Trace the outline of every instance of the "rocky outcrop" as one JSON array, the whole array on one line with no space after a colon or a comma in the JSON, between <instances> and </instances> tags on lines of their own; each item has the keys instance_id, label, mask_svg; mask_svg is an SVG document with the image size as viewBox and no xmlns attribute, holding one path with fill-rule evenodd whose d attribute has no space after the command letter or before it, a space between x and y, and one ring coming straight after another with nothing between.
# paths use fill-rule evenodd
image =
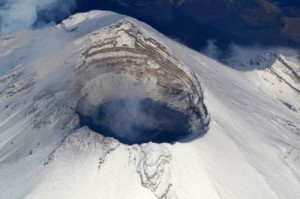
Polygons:
<instances>
[{"instance_id":1,"label":"rocky outcrop","mask_svg":"<svg viewBox=\"0 0 300 199\"><path fill-rule=\"evenodd\" d=\"M299 113L300 109L300 66L294 61L287 58L283 55L274 52L268 51L263 54L256 57L250 60L246 65L259 69L257 72L260 78L261 83L259 85L261 90L272 97L276 98L284 104L288 108Z\"/></svg>"},{"instance_id":2,"label":"rocky outcrop","mask_svg":"<svg viewBox=\"0 0 300 199\"><path fill-rule=\"evenodd\" d=\"M139 163L137 167L137 171L140 176L142 185L151 190L155 194L157 198L166 198L169 193L172 186L172 181L169 163L170 163L172 157L168 150L164 146L152 144L146 144L141 147L139 161L140 159Z\"/></svg>"}]
</instances>

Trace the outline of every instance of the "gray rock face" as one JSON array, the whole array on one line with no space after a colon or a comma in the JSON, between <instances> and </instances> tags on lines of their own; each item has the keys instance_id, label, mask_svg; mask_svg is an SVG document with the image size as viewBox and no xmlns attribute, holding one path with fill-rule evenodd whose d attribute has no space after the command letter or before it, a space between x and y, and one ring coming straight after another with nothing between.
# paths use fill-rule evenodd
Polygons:
<instances>
[{"instance_id":1,"label":"gray rock face","mask_svg":"<svg viewBox=\"0 0 300 199\"><path fill-rule=\"evenodd\" d=\"M203 134L206 130L209 122L209 116L203 101L203 95L201 87L195 74L172 55L167 48L135 26L133 22L125 20L115 24L98 30L92 33L85 38L82 55L78 61L78 65L71 75L69 82L69 91L70 106L83 115L91 115L96 108L105 103L116 100L125 99L148 99L163 104L173 110L178 111L188 116L189 120L190 132Z\"/></svg>"}]
</instances>

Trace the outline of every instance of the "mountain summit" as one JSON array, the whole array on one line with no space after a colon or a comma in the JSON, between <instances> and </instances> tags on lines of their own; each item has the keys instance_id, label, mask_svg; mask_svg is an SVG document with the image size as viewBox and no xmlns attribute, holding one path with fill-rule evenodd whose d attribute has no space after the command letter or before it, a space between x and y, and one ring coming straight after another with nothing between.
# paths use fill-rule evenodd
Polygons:
<instances>
[{"instance_id":1,"label":"mountain summit","mask_svg":"<svg viewBox=\"0 0 300 199\"><path fill-rule=\"evenodd\" d=\"M35 30L22 30L1 38L0 45L0 198L53 199L81 199L86 198L127 199L172 199L196 198L217 199L278 199L283 198L300 199L300 138L300 117L297 99L299 66L298 62L282 55L262 56L255 63L266 60L272 63L264 68L248 70L235 70L188 48L166 37L147 25L132 18L110 12L94 11L74 15L57 25Z\"/></svg>"}]
</instances>

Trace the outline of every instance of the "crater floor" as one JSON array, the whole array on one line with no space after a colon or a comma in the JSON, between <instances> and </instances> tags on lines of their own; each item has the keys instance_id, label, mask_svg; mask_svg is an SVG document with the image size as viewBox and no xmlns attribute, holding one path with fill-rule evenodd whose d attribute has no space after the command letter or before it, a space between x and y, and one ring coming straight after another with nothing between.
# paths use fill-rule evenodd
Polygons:
<instances>
[{"instance_id":1,"label":"crater floor","mask_svg":"<svg viewBox=\"0 0 300 199\"><path fill-rule=\"evenodd\" d=\"M148 99L121 99L112 101L102 104L89 115L83 115L79 113L80 119L80 126L87 126L92 130L106 136L112 137L126 144L140 144L150 142L162 143L163 142L172 143L180 140L189 135L190 131L189 126L189 121L188 116L178 111L172 109L161 103Z\"/></svg>"}]
</instances>

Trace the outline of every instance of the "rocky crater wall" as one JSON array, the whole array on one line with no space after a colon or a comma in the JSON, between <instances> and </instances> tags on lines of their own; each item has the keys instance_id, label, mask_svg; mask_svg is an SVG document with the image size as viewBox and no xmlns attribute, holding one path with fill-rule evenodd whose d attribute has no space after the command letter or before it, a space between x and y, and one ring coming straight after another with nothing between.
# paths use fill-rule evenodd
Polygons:
<instances>
[{"instance_id":1,"label":"rocky crater wall","mask_svg":"<svg viewBox=\"0 0 300 199\"><path fill-rule=\"evenodd\" d=\"M69 91L70 106L80 115L91 120L95 124L99 118L99 110L102 105L120 100L126 101L126 105L119 107L121 109L127 106L129 101L129 110L125 114L135 120L145 115L149 114L149 107L153 110L153 106L137 108L136 107L143 106L141 102L147 100L165 107L164 110L169 109L182 114L187 117L188 131L190 133L205 134L209 121L209 116L203 101L203 93L198 80L194 73L173 56L162 44L149 36L141 29L137 28L133 22L127 20L123 20L118 23L98 30L90 34L86 39L84 49L77 66L73 72L69 80ZM160 114L155 113L149 118L144 119L148 121L153 117ZM136 112L130 109L143 109L142 116L140 110ZM159 130L161 124L155 124ZM117 123L120 118L115 119ZM130 104L137 101L137 104ZM144 122L141 126L146 126ZM119 113L115 111L114 115Z\"/></svg>"}]
</instances>

